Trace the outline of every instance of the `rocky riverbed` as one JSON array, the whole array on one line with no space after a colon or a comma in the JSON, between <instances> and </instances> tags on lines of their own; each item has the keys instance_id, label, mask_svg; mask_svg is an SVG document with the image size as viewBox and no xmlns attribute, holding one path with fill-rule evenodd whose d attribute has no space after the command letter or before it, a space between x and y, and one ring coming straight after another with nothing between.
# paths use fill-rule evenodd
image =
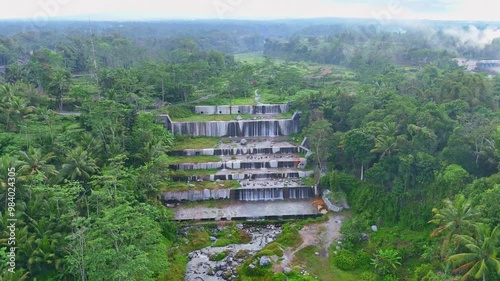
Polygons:
<instances>
[{"instance_id":1,"label":"rocky riverbed","mask_svg":"<svg viewBox=\"0 0 500 281\"><path fill-rule=\"evenodd\" d=\"M249 227L240 224L236 226L250 234L251 240L249 244L232 244L222 247L208 247L194 251L188 254L189 261L187 265L185 280L190 281L217 281L232 280L236 278L236 270L246 259L262 249L266 245L274 241L282 230L280 226L273 225L269 225L257 227L253 226Z\"/></svg>"}]
</instances>

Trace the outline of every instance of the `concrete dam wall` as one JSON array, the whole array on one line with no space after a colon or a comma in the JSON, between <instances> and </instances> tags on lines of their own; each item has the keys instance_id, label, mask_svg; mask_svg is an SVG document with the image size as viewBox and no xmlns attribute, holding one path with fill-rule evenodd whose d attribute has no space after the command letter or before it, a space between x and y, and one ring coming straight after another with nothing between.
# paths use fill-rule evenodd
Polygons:
<instances>
[{"instance_id":1,"label":"concrete dam wall","mask_svg":"<svg viewBox=\"0 0 500 281\"><path fill-rule=\"evenodd\" d=\"M196 181L200 180L207 181L212 181L219 180L223 181L228 180L245 180L249 179L256 180L260 179L264 180L273 179L302 178L307 177L315 173L312 171L289 171L285 172L279 171L273 171L266 173L256 173L256 170L246 170L239 173L229 174L216 174L200 176L192 175L194 176L172 176L171 179L177 181Z\"/></svg>"},{"instance_id":2,"label":"concrete dam wall","mask_svg":"<svg viewBox=\"0 0 500 281\"><path fill-rule=\"evenodd\" d=\"M290 108L289 104L261 104L259 105L249 105L231 106L227 105L213 106L195 106L195 112L199 114L207 114L211 115L216 114L269 114L267 115L275 114L279 114L283 113L288 112Z\"/></svg>"},{"instance_id":3,"label":"concrete dam wall","mask_svg":"<svg viewBox=\"0 0 500 281\"><path fill-rule=\"evenodd\" d=\"M300 147L294 146L276 146L272 147L250 148L238 148L216 149L188 149L175 151L171 151L167 152L168 155L173 156L191 156L206 155L215 156L238 155L265 154L288 154L299 153L303 152L306 153L307 151Z\"/></svg>"},{"instance_id":4,"label":"concrete dam wall","mask_svg":"<svg viewBox=\"0 0 500 281\"><path fill-rule=\"evenodd\" d=\"M314 197L314 187L292 187L288 188L280 187L274 188L263 188L217 189L211 190L207 189L203 190L176 191L168 192L163 192L160 196L163 201L171 202L190 201L202 201L222 199L228 199L240 201L267 201L291 199L305 199Z\"/></svg>"},{"instance_id":5,"label":"concrete dam wall","mask_svg":"<svg viewBox=\"0 0 500 281\"><path fill-rule=\"evenodd\" d=\"M175 134L184 134L194 136L232 137L258 137L267 136L269 137L290 135L299 131L299 114L295 112L291 119L270 119L250 120L228 121L189 122L173 122L168 115L164 115L167 128Z\"/></svg>"},{"instance_id":6,"label":"concrete dam wall","mask_svg":"<svg viewBox=\"0 0 500 281\"><path fill-rule=\"evenodd\" d=\"M185 163L169 165L170 168L174 170L191 170L214 169L251 169L274 168L305 168L307 162L305 158L298 158L291 160L280 160L258 161L228 161L222 162L194 163Z\"/></svg>"}]
</instances>

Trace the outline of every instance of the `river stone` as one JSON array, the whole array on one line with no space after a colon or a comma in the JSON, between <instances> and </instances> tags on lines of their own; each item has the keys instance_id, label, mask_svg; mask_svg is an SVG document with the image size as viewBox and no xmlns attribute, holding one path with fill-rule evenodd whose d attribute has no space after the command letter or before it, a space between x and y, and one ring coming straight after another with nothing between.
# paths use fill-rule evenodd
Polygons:
<instances>
[{"instance_id":1,"label":"river stone","mask_svg":"<svg viewBox=\"0 0 500 281\"><path fill-rule=\"evenodd\" d=\"M283 272L287 275L291 273L291 268L287 267L286 266L283 270Z\"/></svg>"},{"instance_id":2,"label":"river stone","mask_svg":"<svg viewBox=\"0 0 500 281\"><path fill-rule=\"evenodd\" d=\"M271 259L270 261L269 257L266 256L262 256L260 259L259 263L261 267L263 267L271 264Z\"/></svg>"},{"instance_id":3,"label":"river stone","mask_svg":"<svg viewBox=\"0 0 500 281\"><path fill-rule=\"evenodd\" d=\"M372 231L377 232L378 231L378 227L376 225L372 225L371 227Z\"/></svg>"}]
</instances>

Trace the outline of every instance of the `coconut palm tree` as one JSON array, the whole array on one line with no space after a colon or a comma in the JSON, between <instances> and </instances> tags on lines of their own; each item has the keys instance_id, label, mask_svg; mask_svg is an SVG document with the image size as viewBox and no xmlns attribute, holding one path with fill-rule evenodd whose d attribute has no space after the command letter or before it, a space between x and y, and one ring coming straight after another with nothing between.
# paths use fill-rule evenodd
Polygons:
<instances>
[{"instance_id":1,"label":"coconut palm tree","mask_svg":"<svg viewBox=\"0 0 500 281\"><path fill-rule=\"evenodd\" d=\"M441 255L444 256L445 251L449 250L449 245L454 235L459 235L466 234L473 229L474 224L474 220L480 216L480 211L468 202L463 195L458 195L453 202L448 199L443 200L443 208L439 209L435 208L431 211L434 213L433 219L428 222L439 225L436 229L434 229L430 236L435 237L440 235L444 235L443 242L441 249L442 250Z\"/></svg>"},{"instance_id":2,"label":"coconut palm tree","mask_svg":"<svg viewBox=\"0 0 500 281\"><path fill-rule=\"evenodd\" d=\"M66 158L63 165L59 175L59 179L61 180L65 178L73 180L78 180L84 182L90 179L91 175L97 172L98 168L95 161L88 153L88 152L81 147L77 147L70 151L66 154Z\"/></svg>"},{"instance_id":3,"label":"coconut palm tree","mask_svg":"<svg viewBox=\"0 0 500 281\"><path fill-rule=\"evenodd\" d=\"M28 151L20 151L19 154L20 158L18 162L19 168L19 173L29 176L43 172L47 175L55 175L58 173L53 165L49 164L50 160L54 158L53 154L50 153L43 155L41 149L37 148L29 147Z\"/></svg>"},{"instance_id":4,"label":"coconut palm tree","mask_svg":"<svg viewBox=\"0 0 500 281\"><path fill-rule=\"evenodd\" d=\"M462 264L454 270L455 273L459 272L466 271L461 280L466 280L470 277L477 279L482 278L483 281L494 280L486 277L493 272L500 274L500 261L497 248L499 240L500 228L498 225L491 231L487 225L478 225L475 237L467 235L455 235L460 240L462 245L469 251L465 253L461 253L450 256L447 260L448 261L455 265Z\"/></svg>"}]
</instances>

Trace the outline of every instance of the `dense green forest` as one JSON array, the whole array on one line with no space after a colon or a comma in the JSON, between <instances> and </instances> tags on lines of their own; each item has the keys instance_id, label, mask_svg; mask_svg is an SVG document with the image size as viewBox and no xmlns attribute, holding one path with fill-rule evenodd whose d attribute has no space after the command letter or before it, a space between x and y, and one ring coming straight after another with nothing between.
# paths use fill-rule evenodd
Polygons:
<instances>
[{"instance_id":1,"label":"dense green forest","mask_svg":"<svg viewBox=\"0 0 500 281\"><path fill-rule=\"evenodd\" d=\"M157 113L167 113L176 117L188 117L191 113L187 108L193 101L205 98L197 104L250 104L254 90L258 90L264 103L291 103L294 109L301 112L301 136L307 136L313 151L311 158L322 175L318 185L348 199L350 205L349 220L343 223L344 248L327 262L338 270L345 280L500 280L500 207L500 76L462 70L451 58L458 57L500 59L500 38L483 47L459 44L457 39L443 32L428 34L418 29L373 26L340 21L330 24L322 22L216 22L133 23L91 24L64 23L52 24L39 31L21 32L14 22L5 23L0 39L0 197L6 204L0 204L1 221L0 280L183 280L188 252L208 245L199 238L209 234L180 233L178 223L172 221L172 212L156 198L160 190L168 190L172 183L168 178L170 158L166 153L178 139L157 122ZM266 268L256 274L242 269L238 280L316 280L295 271L288 277ZM8 273L11 230L11 218L16 218L16 272ZM380 231L371 233L370 225L377 225ZM15 186L15 201L9 194Z\"/></svg>"}]
</instances>

